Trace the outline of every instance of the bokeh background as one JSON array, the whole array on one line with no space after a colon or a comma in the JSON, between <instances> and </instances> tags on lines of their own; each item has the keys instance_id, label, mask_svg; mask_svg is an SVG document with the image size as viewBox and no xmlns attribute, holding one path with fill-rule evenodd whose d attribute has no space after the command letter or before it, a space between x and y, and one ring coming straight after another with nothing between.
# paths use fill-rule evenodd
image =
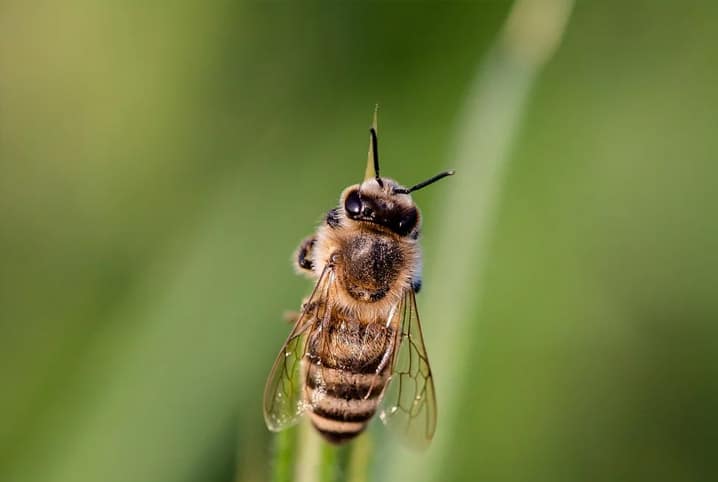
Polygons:
<instances>
[{"instance_id":1,"label":"bokeh background","mask_svg":"<svg viewBox=\"0 0 718 482\"><path fill-rule=\"evenodd\" d=\"M410 185L475 154L469 139L490 131L492 115L484 109L484 126L473 125L470 95L492 96L490 59L511 10L511 2L435 3L358 3L122 2L5 0L0 7L0 474L2 482L260 481L270 479L271 439L261 416L261 387L287 330L281 313L298 307L310 284L293 274L289 255L346 186L360 180L366 159L367 129L375 102L380 102L380 142L384 173ZM440 423L425 479L446 481L713 480L718 446L718 225L716 218L718 183L718 4L711 2L577 2L554 55L525 77L525 95L508 107L514 121L496 120L513 131L501 151L501 173L489 178L496 186L489 218L474 219L489 208L479 202L451 203L451 190L474 186L471 175L449 179L415 196L425 215L425 288L419 297L429 354L436 359ZM373 427L372 479L389 480L417 457L394 448L379 427ZM458 296L439 296L452 282L445 266L478 266ZM468 233L454 229L461 250L441 243L448 212L458 214ZM448 327L442 312L465 313L459 324Z\"/></svg>"}]
</instances>

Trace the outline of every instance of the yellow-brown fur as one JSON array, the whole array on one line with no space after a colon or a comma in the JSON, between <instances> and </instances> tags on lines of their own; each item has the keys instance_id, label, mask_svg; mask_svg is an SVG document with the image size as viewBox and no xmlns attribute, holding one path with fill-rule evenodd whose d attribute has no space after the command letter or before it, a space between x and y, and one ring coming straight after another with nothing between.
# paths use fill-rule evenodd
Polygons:
<instances>
[{"instance_id":1,"label":"yellow-brown fur","mask_svg":"<svg viewBox=\"0 0 718 482\"><path fill-rule=\"evenodd\" d=\"M307 359L303 364L304 396L313 424L325 438L334 443L346 442L362 431L375 412L390 373L390 359L393 352L399 317L392 314L419 273L420 253L417 242L419 223L418 211L408 194L396 195L391 190L396 183L386 178L381 186L373 179L362 184L348 187L340 197L339 209L332 213L332 222L323 224L314 236L303 241L296 256L301 269L318 279L329 264L334 278L333 290L322 308L331 310L320 330L313 331L307 343ZM409 210L415 217L414 236L400 235L380 224L350 219L343 208L348 193L358 190L368 200L389 210Z\"/></svg>"},{"instance_id":2,"label":"yellow-brown fur","mask_svg":"<svg viewBox=\"0 0 718 482\"><path fill-rule=\"evenodd\" d=\"M346 245L357 237L383 237L395 242L404 255L404 262L398 268L399 274L384 298L375 302L360 301L350 296L345 287L340 285L335 302L342 310L362 321L371 322L386 316L390 309L398 303L406 290L411 288L411 282L417 275L420 268L421 256L417 240L406 236L399 236L383 226L349 220L340 209L341 227L333 228L325 224L319 227L317 232L313 252L314 267L313 271L315 278L320 275L332 256L335 255L335 262L338 273L353 260L343 258L342 254ZM381 195L375 181L371 180L361 184L361 190L371 194ZM347 193L359 185L346 188L341 196L339 205L343 206ZM414 204L409 195L402 195L402 202ZM391 180L387 180L385 185L389 186Z\"/></svg>"},{"instance_id":3,"label":"yellow-brown fur","mask_svg":"<svg viewBox=\"0 0 718 482\"><path fill-rule=\"evenodd\" d=\"M392 399L382 408L381 419L407 436L407 431L398 427L414 421L424 440L430 440L434 432L436 414L433 382L417 314L415 296L421 285L421 256L418 244L421 216L411 197L411 193L454 173L445 171L408 188L379 175L376 123L370 130L371 140L366 178L362 184L350 186L341 193L339 206L330 210L315 234L303 240L294 255L297 271L316 280L315 289L304 301L301 312L296 315L294 327L275 362L265 388L264 407L265 420L270 430L278 431L294 424L303 413L307 413L314 427L330 442L341 443L352 439L364 429L377 410L393 371L399 380L397 390L388 392ZM402 393L414 394L409 401Z\"/></svg>"}]
</instances>

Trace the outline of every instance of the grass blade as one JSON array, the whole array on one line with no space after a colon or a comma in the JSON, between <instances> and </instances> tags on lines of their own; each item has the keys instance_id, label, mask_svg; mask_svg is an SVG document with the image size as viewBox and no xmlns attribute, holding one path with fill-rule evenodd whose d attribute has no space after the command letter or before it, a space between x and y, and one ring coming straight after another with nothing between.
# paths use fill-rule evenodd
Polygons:
<instances>
[{"instance_id":1,"label":"grass blade","mask_svg":"<svg viewBox=\"0 0 718 482\"><path fill-rule=\"evenodd\" d=\"M480 296L477 292L494 223L495 214L514 137L517 132L524 105L537 74L559 44L572 8L571 0L520 0L515 3L497 42L479 68L466 100L457 141L456 157L452 165L458 171L443 209L439 210L442 221L441 229L434 230L437 249L429 258L427 289L434 301L422 303L432 363L436 376L440 418L436 437L427 454L416 456L406 453L388 459L403 461L392 465L384 480L411 480L417 482L439 480L453 442L451 433L459 421L456 417L461 389L459 381L467 379L464 375L472 348L464 334L475 319L472 315ZM433 328L430 320L441 320L441 329ZM470 206L471 216L465 215Z\"/></svg>"}]
</instances>

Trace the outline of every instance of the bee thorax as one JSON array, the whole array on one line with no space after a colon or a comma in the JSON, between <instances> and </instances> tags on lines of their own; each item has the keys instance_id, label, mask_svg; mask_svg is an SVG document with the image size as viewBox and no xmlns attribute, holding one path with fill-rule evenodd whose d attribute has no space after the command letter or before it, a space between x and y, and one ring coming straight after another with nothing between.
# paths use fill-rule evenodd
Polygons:
<instances>
[{"instance_id":1,"label":"bee thorax","mask_svg":"<svg viewBox=\"0 0 718 482\"><path fill-rule=\"evenodd\" d=\"M348 240L343 247L341 254L343 262L338 272L340 282L351 297L360 301L375 302L384 298L398 278L406 262L404 254L397 242L390 238L371 236L357 236Z\"/></svg>"}]
</instances>

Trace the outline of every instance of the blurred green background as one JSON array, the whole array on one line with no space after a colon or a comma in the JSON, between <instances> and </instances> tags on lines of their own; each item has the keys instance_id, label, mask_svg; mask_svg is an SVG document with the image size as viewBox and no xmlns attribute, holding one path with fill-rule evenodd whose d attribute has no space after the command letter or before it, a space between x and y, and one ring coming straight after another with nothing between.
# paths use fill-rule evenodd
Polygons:
<instances>
[{"instance_id":1,"label":"blurred green background","mask_svg":"<svg viewBox=\"0 0 718 482\"><path fill-rule=\"evenodd\" d=\"M261 415L261 387L288 328L281 313L297 307L311 285L293 274L289 255L346 187L362 177L371 111L378 101L383 172L409 185L453 164L467 95L511 8L510 2L391 4L183 2L4 1L0 15L0 481L261 481L269 478L271 441ZM445 280L432 278L433 265L463 262L466 252L438 249L444 203L454 178L415 196L425 215L425 287L419 298L429 355L451 354L452 346L441 346L442 310L461 304L472 316L461 327L470 355L457 367L437 366L440 452L435 473L441 481L713 480L718 446L718 227L715 210L718 199L718 4L711 2L642 2L578 2L571 16L561 45L532 85L509 150L482 271L460 300L432 296ZM376 451L371 470L379 480L405 462L403 453ZM476 205L449 206L471 224ZM441 380L452 379L459 392L442 394ZM440 412L445 399L455 398L453 413Z\"/></svg>"}]
</instances>

